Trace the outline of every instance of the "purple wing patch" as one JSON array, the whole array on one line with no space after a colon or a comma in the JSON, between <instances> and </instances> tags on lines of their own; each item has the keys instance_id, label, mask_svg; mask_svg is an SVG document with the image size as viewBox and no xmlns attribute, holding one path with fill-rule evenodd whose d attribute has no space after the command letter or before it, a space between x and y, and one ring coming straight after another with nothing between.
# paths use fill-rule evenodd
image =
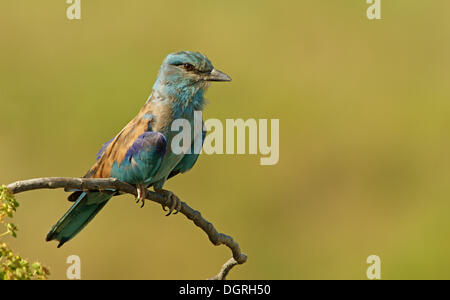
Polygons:
<instances>
[{"instance_id":1,"label":"purple wing patch","mask_svg":"<svg viewBox=\"0 0 450 300\"><path fill-rule=\"evenodd\" d=\"M140 135L129 149L125 155L125 159L131 159L131 157L135 157L139 155L144 152L151 152L163 156L166 151L166 140L163 134L156 132L146 132Z\"/></svg>"}]
</instances>

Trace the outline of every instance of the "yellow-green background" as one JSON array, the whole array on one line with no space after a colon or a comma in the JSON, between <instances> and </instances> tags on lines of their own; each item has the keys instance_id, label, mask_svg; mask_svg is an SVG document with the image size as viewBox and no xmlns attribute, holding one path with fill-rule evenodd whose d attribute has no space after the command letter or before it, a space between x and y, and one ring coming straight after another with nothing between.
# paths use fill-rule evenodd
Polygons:
<instances>
[{"instance_id":1,"label":"yellow-green background","mask_svg":"<svg viewBox=\"0 0 450 300\"><path fill-rule=\"evenodd\" d=\"M274 166L260 166L258 155L202 155L192 171L169 181L166 186L215 224L218 230L234 236L248 257L248 263L231 270L230 279L365 279L368 255L380 255L383 279L450 278L450 103L450 38L449 1L382 0L382 20L370 21L366 18L366 0L340 1L196 1L82 1L82 20L68 21L65 1L2 0L0 6L0 183L45 176L81 176L93 164L98 148L122 128L136 113L149 95L161 61L170 51L195 50L206 54L219 69L228 73L234 80L229 84L213 84L207 94L209 102L204 113L205 118L280 118L280 162ZM180 214L165 218L159 205L149 203L141 210L130 195L113 199L86 229L60 249L44 240L47 231L70 206L63 191L42 190L19 194L20 207L15 221L19 226L19 238L7 240L16 251L32 260L39 260L50 267L53 279L65 278L67 256L77 254L82 260L82 279L200 279L212 276L231 255L227 247L212 247L205 234Z\"/></svg>"}]
</instances>

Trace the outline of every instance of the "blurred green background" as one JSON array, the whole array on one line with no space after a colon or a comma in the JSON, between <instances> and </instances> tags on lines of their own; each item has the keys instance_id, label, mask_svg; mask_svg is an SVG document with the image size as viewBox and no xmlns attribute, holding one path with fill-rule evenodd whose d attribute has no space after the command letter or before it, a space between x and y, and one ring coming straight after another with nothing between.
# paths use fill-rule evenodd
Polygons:
<instances>
[{"instance_id":1,"label":"blurred green background","mask_svg":"<svg viewBox=\"0 0 450 300\"><path fill-rule=\"evenodd\" d=\"M68 21L65 11L68 6L64 1L3 0L0 5L0 182L5 184L22 179L51 176L81 176L93 164L98 147L114 135L137 113L149 94L161 62L168 53L180 50L200 51L208 56L217 68L231 75L232 84L213 84L207 94L206 118L280 118L280 162L274 166L261 166L257 155L202 155L193 171L169 181L166 186L215 224L218 230L234 237L249 258L247 263L232 270L229 279L366 279L366 258L371 254L380 255L382 279L411 279L450 278L450 158L450 87L450 40L449 1L382 1L382 20L369 21L366 17L367 5L364 0L342 1L196 1L82 1L82 20ZM204 233L181 215L165 217L159 205L150 202L141 210L130 195L113 199L86 229L61 249L44 241L46 233L70 206L62 190L42 190L19 194L20 207L15 221L20 229L19 238L7 240L22 256L42 262L50 267L53 279L64 279L67 267L66 258L73 253L81 257L82 279L201 279L213 276L230 256L229 248L212 246Z\"/></svg>"}]
</instances>

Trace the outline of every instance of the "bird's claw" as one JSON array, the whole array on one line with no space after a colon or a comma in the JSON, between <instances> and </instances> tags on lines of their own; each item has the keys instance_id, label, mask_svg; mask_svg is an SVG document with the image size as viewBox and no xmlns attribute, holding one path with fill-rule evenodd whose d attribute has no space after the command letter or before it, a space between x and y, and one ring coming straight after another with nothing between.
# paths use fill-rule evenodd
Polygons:
<instances>
[{"instance_id":1,"label":"bird's claw","mask_svg":"<svg viewBox=\"0 0 450 300\"><path fill-rule=\"evenodd\" d=\"M141 208L143 207L145 203L146 193L147 190L145 186L138 184L136 188L137 188L137 192L136 203L142 202Z\"/></svg>"},{"instance_id":2,"label":"bird's claw","mask_svg":"<svg viewBox=\"0 0 450 300\"><path fill-rule=\"evenodd\" d=\"M172 192L167 190L158 190L157 192L163 195L166 199L166 200L165 204L161 204L164 211L167 211L166 207L169 207L166 204L170 203L169 212L165 215L168 216L172 214L172 211L174 215L181 211L182 203L180 199Z\"/></svg>"}]
</instances>

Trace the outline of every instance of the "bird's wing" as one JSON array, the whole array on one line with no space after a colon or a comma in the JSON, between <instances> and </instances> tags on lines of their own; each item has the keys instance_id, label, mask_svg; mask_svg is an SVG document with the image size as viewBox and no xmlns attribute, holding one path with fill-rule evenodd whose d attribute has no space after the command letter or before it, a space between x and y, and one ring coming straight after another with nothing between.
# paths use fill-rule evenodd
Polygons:
<instances>
[{"instance_id":1,"label":"bird's wing","mask_svg":"<svg viewBox=\"0 0 450 300\"><path fill-rule=\"evenodd\" d=\"M134 184L137 183L144 183L150 179L158 169L166 150L166 139L162 133L151 131L151 118L143 116L144 112L141 111L117 136L104 144L97 155L97 162L88 172L84 177L103 178L114 177L126 182Z\"/></svg>"},{"instance_id":2,"label":"bird's wing","mask_svg":"<svg viewBox=\"0 0 450 300\"><path fill-rule=\"evenodd\" d=\"M127 125L118 135L104 144L97 154L97 161L84 177L89 178L106 178L113 177L131 184L135 184L140 183L144 184L150 180L158 170L166 151L166 139L162 133L152 131L152 120L150 109L143 110L132 120ZM75 201L79 198L80 191L76 191L68 197L68 201Z\"/></svg>"},{"instance_id":3,"label":"bird's wing","mask_svg":"<svg viewBox=\"0 0 450 300\"><path fill-rule=\"evenodd\" d=\"M102 145L102 146L98 152L96 158L96 160L99 160L102 156L105 153L106 149L109 145L114 139L113 137L112 139L111 139Z\"/></svg>"},{"instance_id":4,"label":"bird's wing","mask_svg":"<svg viewBox=\"0 0 450 300\"><path fill-rule=\"evenodd\" d=\"M158 170L160 166L166 150L166 140L163 134L158 132L145 132L137 138L133 144L126 153L122 161L114 161L110 176L131 184L139 184L137 183L146 184L151 180Z\"/></svg>"},{"instance_id":5,"label":"bird's wing","mask_svg":"<svg viewBox=\"0 0 450 300\"><path fill-rule=\"evenodd\" d=\"M191 150L189 154L185 154L184 156L171 172L168 177L168 179L180 173L184 173L190 170L195 164L198 158L198 153L196 154L194 150L195 146L196 143L201 142L202 146L205 139L206 133L207 132L202 130L202 134L198 134L198 135L194 137L194 141L191 146Z\"/></svg>"}]
</instances>

